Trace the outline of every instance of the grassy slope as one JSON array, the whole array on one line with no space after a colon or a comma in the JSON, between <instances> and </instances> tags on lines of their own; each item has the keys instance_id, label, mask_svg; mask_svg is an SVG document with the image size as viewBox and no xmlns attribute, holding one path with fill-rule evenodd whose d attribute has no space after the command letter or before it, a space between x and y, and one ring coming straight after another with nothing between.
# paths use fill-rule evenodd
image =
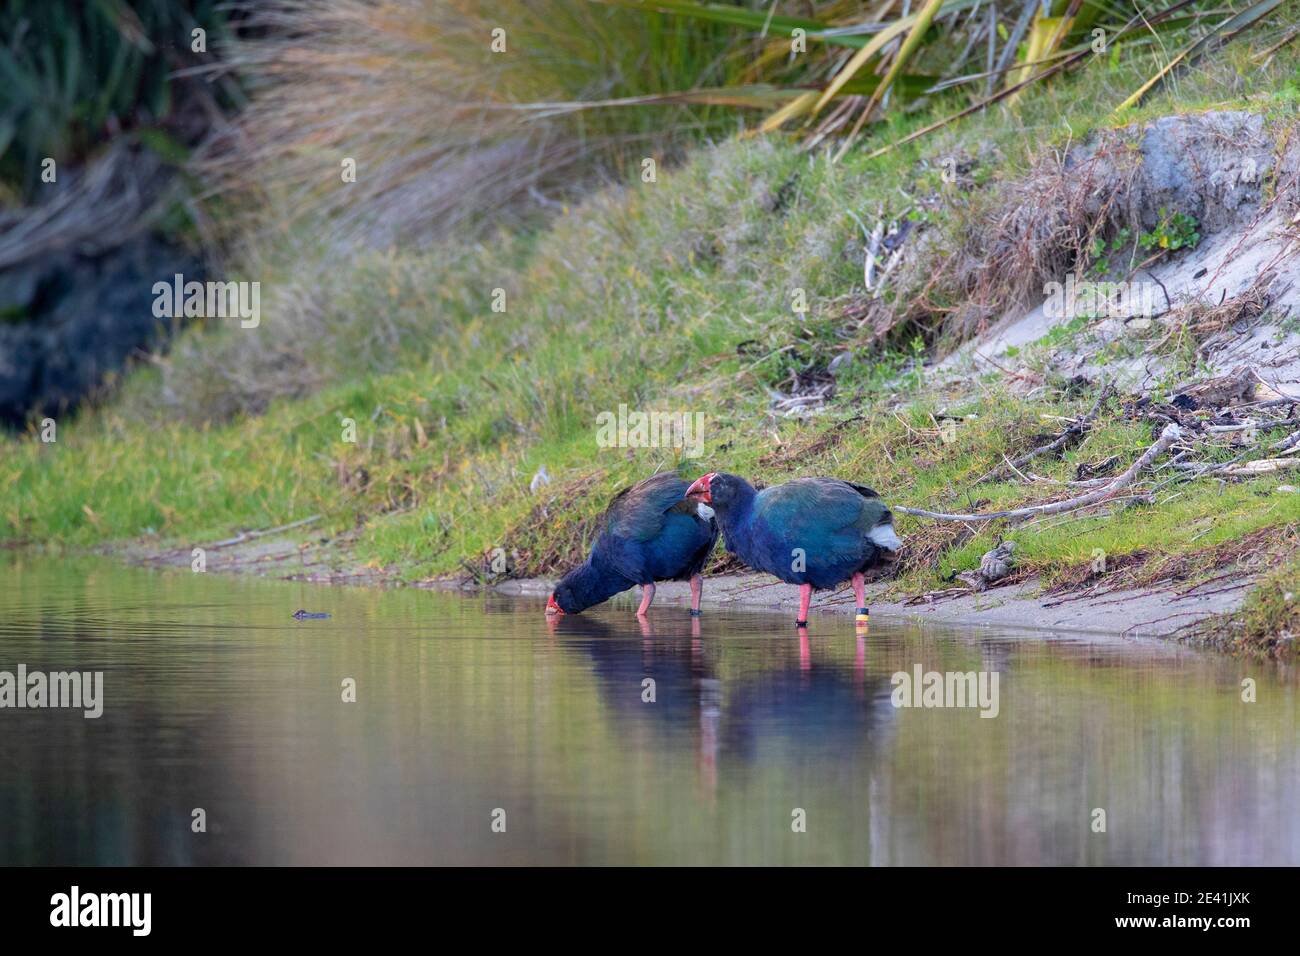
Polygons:
<instances>
[{"instance_id":1,"label":"grassy slope","mask_svg":"<svg viewBox=\"0 0 1300 956\"><path fill-rule=\"evenodd\" d=\"M591 519L618 488L661 467L724 468L769 481L825 472L868 481L899 503L937 507L1019 502L1034 496L1019 485L971 483L1006 455L1023 451L1054 426L1039 415L1081 413L1092 399L1049 389L1032 403L1011 397L993 380L959 398L932 393L906 372L909 334L852 368L827 414L807 424L768 416L766 387L860 339L843 314L861 283L861 240L845 210L900 212L909 196L940 195L938 157L981 154L980 179L1015 178L1042 144L1080 137L1130 91L1148 62L1116 71L1100 60L1080 76L876 161L853 157L835 167L785 145L743 139L700 150L684 168L594 196L524 242L510 237L454 252L365 254L345 269L318 270L314 277L315 323L308 331L272 307L256 332L229 328L182 343L190 364L179 378L191 408L221 399L202 355L238 355L222 347L242 334L266 352L292 340L309 357L323 388L307 399L272 401L265 414L209 427L151 410L159 375L141 370L115 403L60 423L57 444L41 444L34 434L0 440L0 538L82 545L152 534L179 546L323 512L329 532L359 529L358 556L412 578L443 573L498 546L514 554L516 574L550 572L583 548ZM1270 494L1279 481L1267 478L1225 488L1208 482L1161 493L1157 506L1132 508L1113 519L1056 519L1014 529L1027 565L1064 577L1101 547L1108 555L1184 553L1257 529L1300 521L1300 496ZM1271 109L1294 99L1296 59L1288 49L1263 73L1234 60L1231 47L1220 64L1190 73L1143 108L1143 115L1214 106ZM598 449L594 416L621 404L706 414L704 459L685 463L673 449ZM935 587L949 570L973 567L997 531L954 544L961 531L908 520L899 529L942 551L937 561L907 572L904 587ZM1072 478L1074 464L1116 454L1129 461L1151 440L1147 429L1122 420L1115 405L1083 445L1038 472ZM954 234L979 211L978 191L971 198L926 208L938 235ZM961 425L952 445L940 441L930 414L940 410L979 416ZM301 261L255 274L267 288L300 280ZM789 307L795 287L806 290L810 311L801 321ZM542 465L554 481L533 496L528 481ZM489 308L494 287L507 289L506 313ZM341 441L343 418L357 421L357 443ZM931 119L896 120L893 135ZM1225 99L1225 78L1245 74Z\"/></svg>"}]
</instances>

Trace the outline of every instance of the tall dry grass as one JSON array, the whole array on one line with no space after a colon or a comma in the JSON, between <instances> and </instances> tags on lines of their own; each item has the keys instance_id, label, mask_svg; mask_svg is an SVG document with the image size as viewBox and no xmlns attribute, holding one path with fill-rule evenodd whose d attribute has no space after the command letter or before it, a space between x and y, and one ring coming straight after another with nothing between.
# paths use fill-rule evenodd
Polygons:
<instances>
[{"instance_id":1,"label":"tall dry grass","mask_svg":"<svg viewBox=\"0 0 1300 956\"><path fill-rule=\"evenodd\" d=\"M339 244L378 247L442 237L481 223L508 224L535 207L558 205L599 178L607 178L647 155L663 160L690 137L731 129L736 121L719 106L697 102L640 103L636 109L589 110L578 104L649 96L695 84L725 84L737 67L727 56L733 38L726 27L579 0L331 0L278 0L252 9L251 38L229 52L230 63L254 84L253 103L211 148L204 168L224 194L249 197L279 225L304 217L327 219ZM356 183L344 183L341 174L345 158L356 160ZM505 52L491 49L495 29L505 30Z\"/></svg>"},{"instance_id":2,"label":"tall dry grass","mask_svg":"<svg viewBox=\"0 0 1300 956\"><path fill-rule=\"evenodd\" d=\"M813 0L785 7L762 0L715 3L667 0L274 0L250 6L244 37L225 57L254 86L253 102L209 152L205 168L221 193L256 198L250 205L278 227L303 219L329 223L329 233L341 249L420 242L490 225L509 225L539 208L558 207L600 179L627 176L643 158L672 159L690 141L741 128L795 131L810 149L837 139L837 158L863 133L927 98L943 97L936 122L908 136L919 136L1098 58L1098 32L1107 57L1155 57L1160 73L1128 98L1133 102L1179 66L1262 22L1279 0L1261 0L1234 15L1205 0L1157 0L1140 13L1099 0L1027 0L998 4L977 0ZM356 162L356 182L343 182L342 163ZM877 151L895 144L878 134Z\"/></svg>"}]
</instances>

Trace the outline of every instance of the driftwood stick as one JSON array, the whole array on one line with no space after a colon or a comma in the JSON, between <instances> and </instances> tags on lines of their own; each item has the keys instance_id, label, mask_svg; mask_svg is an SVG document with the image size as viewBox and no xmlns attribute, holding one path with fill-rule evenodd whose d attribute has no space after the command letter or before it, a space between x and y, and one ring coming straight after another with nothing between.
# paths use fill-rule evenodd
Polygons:
<instances>
[{"instance_id":1,"label":"driftwood stick","mask_svg":"<svg viewBox=\"0 0 1300 956\"><path fill-rule=\"evenodd\" d=\"M1064 481L1043 476L1031 472L1026 475L1029 484L1052 484L1065 487L1088 488L1097 488L1108 484L1114 479L1106 477Z\"/></svg>"},{"instance_id":2,"label":"driftwood stick","mask_svg":"<svg viewBox=\"0 0 1300 956\"><path fill-rule=\"evenodd\" d=\"M1105 486L1087 494L1062 501L1010 510L983 514L951 514L891 505L891 510L900 513L946 521L971 521L1026 517L1067 512L1103 501L1131 484L1139 474L1181 437L1181 429L1176 425L1170 424L1165 426L1160 436L1127 470Z\"/></svg>"},{"instance_id":3,"label":"driftwood stick","mask_svg":"<svg viewBox=\"0 0 1300 956\"><path fill-rule=\"evenodd\" d=\"M1066 427L1056 439L996 468L980 479L979 483L990 478L995 477L1007 470L1016 471L1038 456L1054 452L1062 448L1072 439L1083 434L1098 416L1105 402L1113 392L1113 387L1108 382L1103 385L1096 401L1086 415Z\"/></svg>"},{"instance_id":4,"label":"driftwood stick","mask_svg":"<svg viewBox=\"0 0 1300 956\"><path fill-rule=\"evenodd\" d=\"M1300 444L1300 429L1293 432L1284 438L1272 444L1271 448L1275 450L1282 451L1288 450Z\"/></svg>"},{"instance_id":5,"label":"driftwood stick","mask_svg":"<svg viewBox=\"0 0 1300 956\"><path fill-rule=\"evenodd\" d=\"M279 526L260 530L241 532L236 536L205 546L209 550L226 547L290 530L317 522L324 516L320 514L316 514L303 519Z\"/></svg>"}]
</instances>

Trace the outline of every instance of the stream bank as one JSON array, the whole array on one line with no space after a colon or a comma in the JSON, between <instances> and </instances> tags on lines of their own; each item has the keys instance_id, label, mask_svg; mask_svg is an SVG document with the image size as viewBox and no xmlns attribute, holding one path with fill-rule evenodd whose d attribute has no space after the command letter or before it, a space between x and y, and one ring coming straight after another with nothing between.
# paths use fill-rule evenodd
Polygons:
<instances>
[{"instance_id":1,"label":"stream bank","mask_svg":"<svg viewBox=\"0 0 1300 956\"><path fill-rule=\"evenodd\" d=\"M889 583L869 584L868 601L876 619L1142 637L1189 638L1195 643L1195 626L1240 609L1254 576L1229 582L1175 583L1095 594L1046 590L1038 580L1021 580L976 593L904 597L889 594ZM258 576L335 586L402 587L499 593L539 603L550 593L555 580L547 578L520 578L480 587L449 576L405 582L396 569L361 565L351 558L346 539L305 540L290 536L265 536L203 548L205 572ZM706 614L711 610L741 610L792 613L797 606L797 590L764 574L726 573L706 576L703 607ZM132 564L194 571L194 550L163 549L145 541L98 550ZM816 595L812 607L814 629L817 617L853 615L854 603L848 587ZM689 588L685 582L662 582L657 587L652 616L689 603ZM636 588L613 599L615 603L628 603Z\"/></svg>"},{"instance_id":2,"label":"stream bank","mask_svg":"<svg viewBox=\"0 0 1300 956\"><path fill-rule=\"evenodd\" d=\"M412 256L334 272L330 315L379 314L426 339L468 343L356 381L257 406L235 420L191 421L157 407L168 386L144 381L118 405L62 423L57 445L16 436L0 455L0 540L112 549L128 540L144 562L189 565L194 546L209 541L208 570L253 570L309 580L444 585L452 575L482 582L555 577L586 554L606 503L622 488L667 467L692 476L718 467L769 484L818 473L879 487L891 506L985 516L1059 505L1106 489L1173 424L1181 437L1122 491L1024 522L933 521L898 512L905 553L880 614L1183 635L1210 614L1241 609L1250 638L1269 654L1288 653L1300 628L1300 497L1295 491L1300 414L1300 336L1293 283L1299 163L1286 108L1189 112L1098 132L1072 149L1047 150L1026 169L989 160L988 177L954 191L937 182L925 158L880 169L813 165L775 142L728 141L664 176L664 188L599 194L519 254L517 309L485 322L481 313L501 260L491 254L439 271L438 260ZM931 199L929 217L893 240L898 264L863 295L864 245L840 214L896 181ZM602 414L635 400L639 411L679 410L708 418L702 455L640 439L605 448L596 427ZM283 360L294 376L312 366L277 348L263 328L299 343L330 342L279 308L239 348ZM987 592L957 594L954 585L1004 539L1016 543L1017 578ZM925 321L965 341L891 352L919 319L905 310L927 301ZM770 318L774 289L815 289L816 311L787 320ZM1050 286L1123 291L1136 316L1089 296L1045 308ZM172 366L191 387L172 391L216 408L228 395L184 362ZM787 598L737 582L732 603L771 608ZM313 515L310 547L276 538ZM216 361L261 388L260 366ZM218 338L195 337L207 361L223 355ZM735 568L716 560L714 579ZM443 278L463 304L447 302Z\"/></svg>"}]
</instances>

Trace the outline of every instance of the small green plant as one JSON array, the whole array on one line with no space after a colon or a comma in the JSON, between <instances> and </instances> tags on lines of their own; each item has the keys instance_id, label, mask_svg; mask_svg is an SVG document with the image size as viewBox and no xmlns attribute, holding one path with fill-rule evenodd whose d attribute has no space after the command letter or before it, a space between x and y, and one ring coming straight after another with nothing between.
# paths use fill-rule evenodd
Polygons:
<instances>
[{"instance_id":1,"label":"small green plant","mask_svg":"<svg viewBox=\"0 0 1300 956\"><path fill-rule=\"evenodd\" d=\"M837 377L838 392L842 394L854 394L858 400L887 391L919 391L925 382L924 362L927 348L922 336L915 336L902 346L888 348L871 358L853 362L846 366Z\"/></svg>"},{"instance_id":2,"label":"small green plant","mask_svg":"<svg viewBox=\"0 0 1300 956\"><path fill-rule=\"evenodd\" d=\"M1142 233L1139 238L1139 243L1144 250L1156 249L1174 251L1184 248L1195 248L1201 237L1196 219L1181 212L1168 213L1162 206L1159 211L1160 221L1154 230Z\"/></svg>"},{"instance_id":3,"label":"small green plant","mask_svg":"<svg viewBox=\"0 0 1300 956\"><path fill-rule=\"evenodd\" d=\"M1055 325L1041 338L1034 344L1048 349L1053 350L1071 343L1083 331L1088 327L1094 317L1089 315L1079 314L1065 322Z\"/></svg>"},{"instance_id":4,"label":"small green plant","mask_svg":"<svg viewBox=\"0 0 1300 956\"><path fill-rule=\"evenodd\" d=\"M909 389L915 391L921 390L925 384L924 361L926 347L923 338L919 335L912 338L908 344L907 369L904 379Z\"/></svg>"},{"instance_id":5,"label":"small green plant","mask_svg":"<svg viewBox=\"0 0 1300 956\"><path fill-rule=\"evenodd\" d=\"M1130 228L1124 227L1119 230L1112 239L1108 241L1102 238L1095 239L1090 249L1091 260L1087 272L1094 277L1101 277L1110 273L1112 266L1110 257L1124 250L1130 243L1132 234Z\"/></svg>"},{"instance_id":6,"label":"small green plant","mask_svg":"<svg viewBox=\"0 0 1300 956\"><path fill-rule=\"evenodd\" d=\"M1296 334L1300 334L1300 316L1296 316L1288 314L1274 322L1279 331L1285 335Z\"/></svg>"}]
</instances>

